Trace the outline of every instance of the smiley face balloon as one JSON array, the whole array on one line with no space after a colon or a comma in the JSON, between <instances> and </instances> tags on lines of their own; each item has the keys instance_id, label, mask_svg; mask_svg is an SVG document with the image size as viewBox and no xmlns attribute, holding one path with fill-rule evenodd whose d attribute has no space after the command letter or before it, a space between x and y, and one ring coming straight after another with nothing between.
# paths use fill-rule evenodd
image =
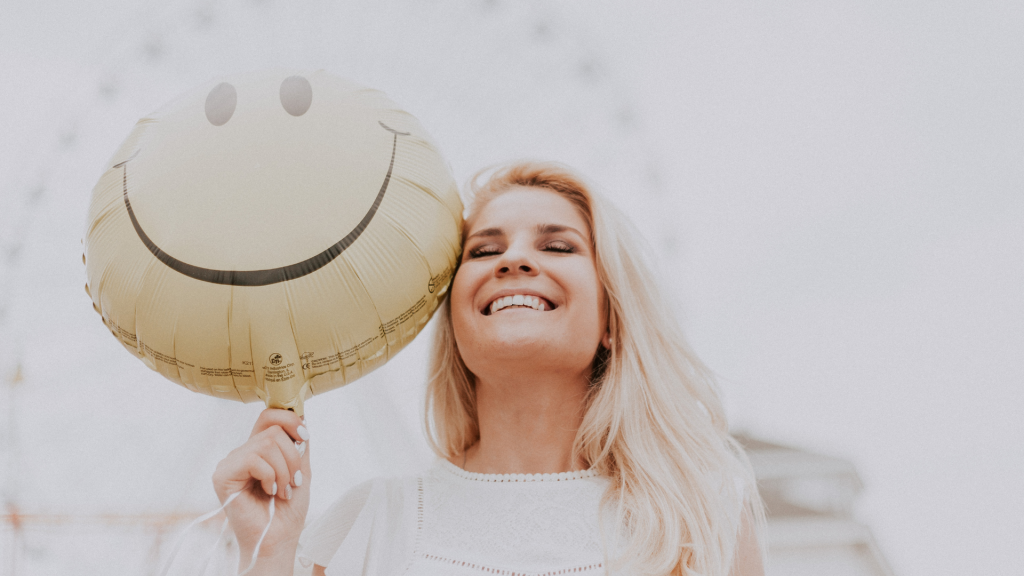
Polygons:
<instances>
[{"instance_id":1,"label":"smiley face balloon","mask_svg":"<svg viewBox=\"0 0 1024 576\"><path fill-rule=\"evenodd\" d=\"M446 294L461 249L462 205L446 162L419 122L380 93L322 71L296 72L267 71L218 80L186 94L139 121L114 156L93 191L85 239L86 289L111 334L150 368L193 391L246 402L262 400L269 406L301 412L305 398L347 384L384 363L417 335Z\"/></svg>"}]
</instances>

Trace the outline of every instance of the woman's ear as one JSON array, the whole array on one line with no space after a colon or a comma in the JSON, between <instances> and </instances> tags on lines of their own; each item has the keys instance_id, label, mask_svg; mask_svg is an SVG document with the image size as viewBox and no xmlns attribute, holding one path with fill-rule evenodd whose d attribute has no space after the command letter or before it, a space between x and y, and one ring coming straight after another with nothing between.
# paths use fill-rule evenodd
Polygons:
<instances>
[{"instance_id":1,"label":"woman's ear","mask_svg":"<svg viewBox=\"0 0 1024 576\"><path fill-rule=\"evenodd\" d=\"M610 338L610 332L606 331L601 340L601 345L606 349L610 350L611 345Z\"/></svg>"}]
</instances>

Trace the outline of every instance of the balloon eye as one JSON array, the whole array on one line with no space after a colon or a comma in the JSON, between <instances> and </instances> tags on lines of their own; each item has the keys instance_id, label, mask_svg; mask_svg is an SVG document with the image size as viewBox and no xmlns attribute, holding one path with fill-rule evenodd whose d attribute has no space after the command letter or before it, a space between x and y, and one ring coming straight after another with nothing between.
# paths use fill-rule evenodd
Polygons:
<instances>
[{"instance_id":1,"label":"balloon eye","mask_svg":"<svg viewBox=\"0 0 1024 576\"><path fill-rule=\"evenodd\" d=\"M300 76L292 76L285 79L282 83L280 89L280 97L282 105L287 112L293 116L300 116L307 112L312 102L312 89L308 80Z\"/></svg>"},{"instance_id":2,"label":"balloon eye","mask_svg":"<svg viewBox=\"0 0 1024 576\"><path fill-rule=\"evenodd\" d=\"M220 126L228 122L232 116L235 110L237 102L237 95L236 90L230 83L220 83L211 90L207 97L205 105L205 114L210 123L215 126Z\"/></svg>"}]
</instances>

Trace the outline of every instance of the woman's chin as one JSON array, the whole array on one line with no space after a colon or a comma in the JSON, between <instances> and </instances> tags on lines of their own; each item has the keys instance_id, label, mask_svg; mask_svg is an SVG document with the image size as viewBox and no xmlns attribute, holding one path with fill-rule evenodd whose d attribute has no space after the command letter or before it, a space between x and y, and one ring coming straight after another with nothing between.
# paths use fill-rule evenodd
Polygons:
<instances>
[{"instance_id":1,"label":"woman's chin","mask_svg":"<svg viewBox=\"0 0 1024 576\"><path fill-rule=\"evenodd\" d=\"M456 322L456 336L461 351L467 346L483 349L488 353L500 354L513 353L521 349L534 349L545 344L550 344L552 328L548 323L538 321L521 312L508 314L503 311L498 313L505 315L484 316L474 317L462 327ZM463 334L469 337L460 338Z\"/></svg>"},{"instance_id":2,"label":"woman's chin","mask_svg":"<svg viewBox=\"0 0 1024 576\"><path fill-rule=\"evenodd\" d=\"M467 366L474 373L480 375L487 373L497 375L506 372L520 373L538 371L551 371L562 372L578 364L581 371L589 370L597 347L596 342L593 350L589 355L581 353L580 343L568 337L549 331L517 330L505 329L478 333L468 346L464 346L460 342L460 351ZM573 362L573 356L579 356L578 361Z\"/></svg>"},{"instance_id":3,"label":"woman's chin","mask_svg":"<svg viewBox=\"0 0 1024 576\"><path fill-rule=\"evenodd\" d=\"M500 310L493 315L473 314L453 315L456 340L461 355L468 368L477 375L519 374L541 371L564 373L579 369L585 371L590 369L599 344L599 327L596 322L572 322L572 317L567 318L557 310L543 312L530 309ZM595 334L588 338L586 334Z\"/></svg>"}]
</instances>

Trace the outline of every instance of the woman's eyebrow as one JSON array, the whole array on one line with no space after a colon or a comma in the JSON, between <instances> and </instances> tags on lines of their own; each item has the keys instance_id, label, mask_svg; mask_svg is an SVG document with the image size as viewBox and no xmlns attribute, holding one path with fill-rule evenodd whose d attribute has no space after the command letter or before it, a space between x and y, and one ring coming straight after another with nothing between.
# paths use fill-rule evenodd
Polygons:
<instances>
[{"instance_id":1,"label":"woman's eyebrow","mask_svg":"<svg viewBox=\"0 0 1024 576\"><path fill-rule=\"evenodd\" d=\"M565 232L569 232L574 233L580 237L580 239L585 241L587 238L578 230L572 227L558 224L540 224L536 226L536 231L538 235L544 235Z\"/></svg>"},{"instance_id":2,"label":"woman's eyebrow","mask_svg":"<svg viewBox=\"0 0 1024 576\"><path fill-rule=\"evenodd\" d=\"M501 228L493 227L477 231L467 237L467 239L477 237L495 237L502 236L505 234Z\"/></svg>"}]
</instances>

